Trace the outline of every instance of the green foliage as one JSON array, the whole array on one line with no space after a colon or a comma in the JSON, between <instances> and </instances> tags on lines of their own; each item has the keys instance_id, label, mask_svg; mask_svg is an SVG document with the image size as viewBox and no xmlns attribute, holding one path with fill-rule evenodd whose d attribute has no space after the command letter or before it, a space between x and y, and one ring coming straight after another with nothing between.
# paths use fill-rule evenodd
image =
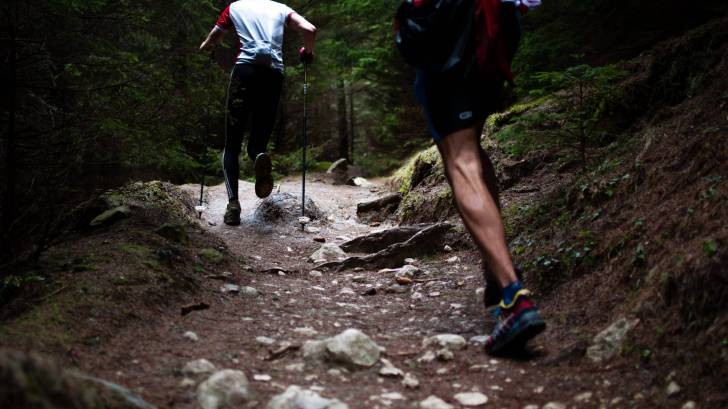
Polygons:
<instances>
[{"instance_id":1,"label":"green foliage","mask_svg":"<svg viewBox=\"0 0 728 409\"><path fill-rule=\"evenodd\" d=\"M555 72L543 72L533 75L534 79L542 84L543 88L532 90L531 94L535 96L542 96L550 92L552 100L557 104L557 109L548 111L543 110L530 120L554 124L554 128L546 131L549 135L563 141L567 144L577 144L580 152L582 166L586 165L586 156L588 145L599 142L605 136L599 134L597 126L600 120L618 101L620 97L619 87L615 87L615 83L625 78L626 72L613 66L593 67L583 64Z\"/></svg>"},{"instance_id":2,"label":"green foliage","mask_svg":"<svg viewBox=\"0 0 728 409\"><path fill-rule=\"evenodd\" d=\"M717 253L718 249L718 245L716 241L712 239L708 239L703 242L703 252L704 252L706 256L711 257L715 255Z\"/></svg>"}]
</instances>

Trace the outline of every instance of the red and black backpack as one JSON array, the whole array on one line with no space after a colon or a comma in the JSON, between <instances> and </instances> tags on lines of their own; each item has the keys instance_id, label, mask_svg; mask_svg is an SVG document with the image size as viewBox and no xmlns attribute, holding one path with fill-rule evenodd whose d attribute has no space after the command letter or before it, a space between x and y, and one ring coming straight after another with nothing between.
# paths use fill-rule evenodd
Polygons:
<instances>
[{"instance_id":1,"label":"red and black backpack","mask_svg":"<svg viewBox=\"0 0 728 409\"><path fill-rule=\"evenodd\" d=\"M499 75L510 82L513 78L510 63L518 43L519 32L515 6L511 3L504 4L501 0L405 0L399 7L395 16L395 42L405 61L412 66L432 71L445 72L469 67L476 63L479 71L482 75Z\"/></svg>"}]
</instances>

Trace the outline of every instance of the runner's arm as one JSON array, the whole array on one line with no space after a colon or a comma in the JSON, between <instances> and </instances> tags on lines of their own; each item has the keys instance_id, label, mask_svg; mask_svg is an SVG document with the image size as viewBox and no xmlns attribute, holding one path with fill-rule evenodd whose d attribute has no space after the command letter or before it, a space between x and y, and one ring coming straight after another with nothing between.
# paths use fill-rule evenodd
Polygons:
<instances>
[{"instance_id":1,"label":"runner's arm","mask_svg":"<svg viewBox=\"0 0 728 409\"><path fill-rule=\"evenodd\" d=\"M317 28L300 15L292 11L288 18L288 25L300 34L304 41L304 47L308 53L314 54L315 43Z\"/></svg>"},{"instance_id":2,"label":"runner's arm","mask_svg":"<svg viewBox=\"0 0 728 409\"><path fill-rule=\"evenodd\" d=\"M226 32L217 26L215 26L210 32L207 37L200 46L199 49L204 52L210 52L214 50L215 45L219 44L223 39Z\"/></svg>"}]
</instances>

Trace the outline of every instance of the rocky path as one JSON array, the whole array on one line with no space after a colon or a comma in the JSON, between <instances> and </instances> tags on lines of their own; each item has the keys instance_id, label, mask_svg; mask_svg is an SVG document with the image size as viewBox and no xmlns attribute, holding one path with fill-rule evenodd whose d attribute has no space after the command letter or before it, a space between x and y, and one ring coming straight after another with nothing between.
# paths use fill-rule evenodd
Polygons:
<instances>
[{"instance_id":1,"label":"rocky path","mask_svg":"<svg viewBox=\"0 0 728 409\"><path fill-rule=\"evenodd\" d=\"M223 281L209 280L208 309L167 321L151 330L145 325L117 337L101 374L128 386L159 407L221 409L227 401L234 407L266 407L270 409L412 408L435 409L474 407L549 409L577 407L639 407L644 374L628 372L622 366L586 367L569 364L575 355L584 355L584 345L560 346L558 335L568 330L568 318L546 300L541 300L551 328L533 343L531 355L514 359L493 358L482 352L482 337L493 324L483 311L478 292L481 285L478 254L469 249L460 249L445 242L435 244L442 249L433 256L410 259L388 270L359 268L339 272L315 270L309 257L325 243L336 244L392 226L367 226L356 221L356 204L386 193L379 184L368 188L332 185L311 179L307 192L324 216L302 230L294 220L269 221L255 214L261 201L254 198L252 184L241 182L243 224L232 228L221 223L226 201L224 185L209 190L209 205L203 224L222 239L244 268ZM299 196L299 180L285 181L274 197ZM296 203L282 200L283 207Z\"/></svg>"}]
</instances>

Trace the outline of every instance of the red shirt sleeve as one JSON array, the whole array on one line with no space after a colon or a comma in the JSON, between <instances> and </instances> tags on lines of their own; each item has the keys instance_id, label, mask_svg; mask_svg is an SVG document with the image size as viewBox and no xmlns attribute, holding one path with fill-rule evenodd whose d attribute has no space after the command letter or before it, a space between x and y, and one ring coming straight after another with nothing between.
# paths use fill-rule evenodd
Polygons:
<instances>
[{"instance_id":1,"label":"red shirt sleeve","mask_svg":"<svg viewBox=\"0 0 728 409\"><path fill-rule=\"evenodd\" d=\"M232 28L233 28L233 24L232 20L230 16L230 8L229 6L224 9L216 23L216 26L224 30L228 30Z\"/></svg>"}]
</instances>

